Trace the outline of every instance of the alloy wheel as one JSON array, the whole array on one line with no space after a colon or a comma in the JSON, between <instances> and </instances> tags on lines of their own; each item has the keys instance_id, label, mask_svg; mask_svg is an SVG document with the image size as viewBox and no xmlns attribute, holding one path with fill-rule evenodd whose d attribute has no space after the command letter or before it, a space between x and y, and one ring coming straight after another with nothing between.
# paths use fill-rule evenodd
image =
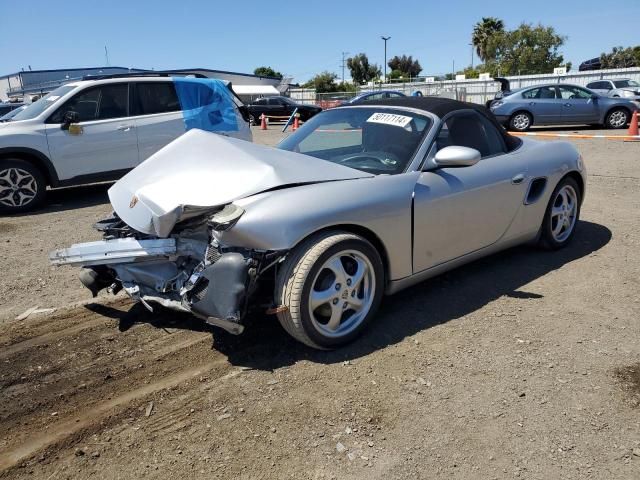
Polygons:
<instances>
[{"instance_id":1,"label":"alloy wheel","mask_svg":"<svg viewBox=\"0 0 640 480\"><path fill-rule=\"evenodd\" d=\"M341 337L348 334L358 327L366 317L373 303L376 289L376 281L374 269L369 259L360 252L353 250L345 250L331 256L323 265L315 276L309 295L308 304L309 313L313 326L322 334L329 337Z\"/></svg>"},{"instance_id":2,"label":"alloy wheel","mask_svg":"<svg viewBox=\"0 0 640 480\"><path fill-rule=\"evenodd\" d=\"M530 125L530 120L529 116L523 113L522 113L515 115L512 122L514 127L518 130L526 130Z\"/></svg>"},{"instance_id":3,"label":"alloy wheel","mask_svg":"<svg viewBox=\"0 0 640 480\"><path fill-rule=\"evenodd\" d=\"M627 116L625 112L621 110L616 110L610 114L609 118L609 122L612 127L616 128L620 128L625 126L627 122Z\"/></svg>"},{"instance_id":4,"label":"alloy wheel","mask_svg":"<svg viewBox=\"0 0 640 480\"><path fill-rule=\"evenodd\" d=\"M10 207L22 207L30 203L35 199L38 192L38 187L37 182L33 175L27 171L20 168L13 167L0 170L0 204Z\"/></svg>"},{"instance_id":5,"label":"alloy wheel","mask_svg":"<svg viewBox=\"0 0 640 480\"><path fill-rule=\"evenodd\" d=\"M571 234L575 226L578 206L578 197L574 188L570 185L564 185L557 193L552 205L551 214L551 234L555 241L560 242L564 242Z\"/></svg>"}]
</instances>

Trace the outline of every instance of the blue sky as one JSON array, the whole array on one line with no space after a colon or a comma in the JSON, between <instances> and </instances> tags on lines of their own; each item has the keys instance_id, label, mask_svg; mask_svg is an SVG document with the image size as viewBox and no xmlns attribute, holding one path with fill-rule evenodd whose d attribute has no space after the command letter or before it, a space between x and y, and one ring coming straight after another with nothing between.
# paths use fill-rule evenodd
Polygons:
<instances>
[{"instance_id":1,"label":"blue sky","mask_svg":"<svg viewBox=\"0 0 640 480\"><path fill-rule=\"evenodd\" d=\"M0 15L0 75L17 71L30 65L34 69L97 66L105 65L104 45L108 46L110 65L159 69L200 67L251 73L256 66L268 65L303 82L319 71L330 70L340 75L341 52L367 53L371 61L382 65L384 57L382 35L391 36L388 46L388 58L398 54L412 55L420 60L424 74L437 74L451 71L452 60L460 68L470 64L471 56L470 37L473 26L482 16L497 16L505 21L507 28L514 28L522 21L550 25L568 38L563 50L566 60L573 62L574 68L582 61L618 45L628 46L640 44L640 0L618 0L609 3L595 0L478 1L406 0L399 2L368 0L309 2L184 0L180 2L137 0L82 1L68 0L61 2L30 0L24 4L3 0Z\"/></svg>"}]
</instances>

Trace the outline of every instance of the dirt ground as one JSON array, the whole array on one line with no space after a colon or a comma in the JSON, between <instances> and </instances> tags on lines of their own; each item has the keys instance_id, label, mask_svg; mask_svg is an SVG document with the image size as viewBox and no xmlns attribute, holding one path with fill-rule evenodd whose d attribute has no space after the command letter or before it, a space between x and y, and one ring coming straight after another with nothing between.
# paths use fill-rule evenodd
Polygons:
<instances>
[{"instance_id":1,"label":"dirt ground","mask_svg":"<svg viewBox=\"0 0 640 480\"><path fill-rule=\"evenodd\" d=\"M49 267L47 255L51 249L99 238L90 225L110 212L104 185L51 192L51 205L35 214L0 218L0 240L3 256L0 283L0 477L50 479L203 478L388 479L425 478L640 479L640 283L638 279L640 236L640 143L598 140L575 140L589 171L587 194L576 236L570 248L554 253L521 246L458 269L386 299L376 321L360 340L336 352L315 352L289 339L272 316L255 318L242 336L234 337L186 315L164 312L154 315L120 296L101 295L93 301L77 280L77 269ZM282 135L274 128L267 132L253 131L257 142L274 144ZM32 307L57 309L19 320L15 317Z\"/></svg>"}]
</instances>

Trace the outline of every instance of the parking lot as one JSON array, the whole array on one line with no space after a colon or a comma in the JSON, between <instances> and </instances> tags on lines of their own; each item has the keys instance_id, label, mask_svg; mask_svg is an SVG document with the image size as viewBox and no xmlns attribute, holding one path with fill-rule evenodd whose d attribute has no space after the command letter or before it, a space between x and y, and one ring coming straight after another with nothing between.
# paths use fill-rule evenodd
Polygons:
<instances>
[{"instance_id":1,"label":"parking lot","mask_svg":"<svg viewBox=\"0 0 640 480\"><path fill-rule=\"evenodd\" d=\"M380 313L366 334L354 344L334 352L315 352L290 339L272 316L255 317L243 335L234 337L188 316L170 312L151 314L122 294L113 297L103 292L93 300L77 279L77 269L50 267L46 254L53 249L100 237L90 226L111 212L104 184L50 192L50 205L32 214L0 218L0 236L5 268L0 279L0 446L0 478L103 478L173 476L177 478L434 478L583 478L628 479L640 477L640 375L638 333L640 313L639 248L640 244L640 142L575 139L589 172L587 191L575 240L569 248L554 253L522 246L470 264L385 299ZM254 128L254 141L274 146L284 135L275 124L267 132ZM56 311L36 313L21 321L16 317L34 307ZM565 127L535 131L571 133L582 129Z\"/></svg>"}]
</instances>

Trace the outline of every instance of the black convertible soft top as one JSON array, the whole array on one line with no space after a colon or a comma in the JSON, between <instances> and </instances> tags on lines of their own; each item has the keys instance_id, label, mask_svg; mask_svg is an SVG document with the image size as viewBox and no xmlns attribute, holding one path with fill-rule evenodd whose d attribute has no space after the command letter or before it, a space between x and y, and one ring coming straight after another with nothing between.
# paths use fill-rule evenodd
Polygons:
<instances>
[{"instance_id":1,"label":"black convertible soft top","mask_svg":"<svg viewBox=\"0 0 640 480\"><path fill-rule=\"evenodd\" d=\"M412 96L389 99L369 101L363 102L362 105L370 105L393 106L411 108L422 110L433 113L441 118L452 112L460 110L473 110L484 116L491 121L502 135L509 151L518 147L521 143L520 139L510 135L487 108L482 105L445 98L437 97L416 97Z\"/></svg>"}]
</instances>

